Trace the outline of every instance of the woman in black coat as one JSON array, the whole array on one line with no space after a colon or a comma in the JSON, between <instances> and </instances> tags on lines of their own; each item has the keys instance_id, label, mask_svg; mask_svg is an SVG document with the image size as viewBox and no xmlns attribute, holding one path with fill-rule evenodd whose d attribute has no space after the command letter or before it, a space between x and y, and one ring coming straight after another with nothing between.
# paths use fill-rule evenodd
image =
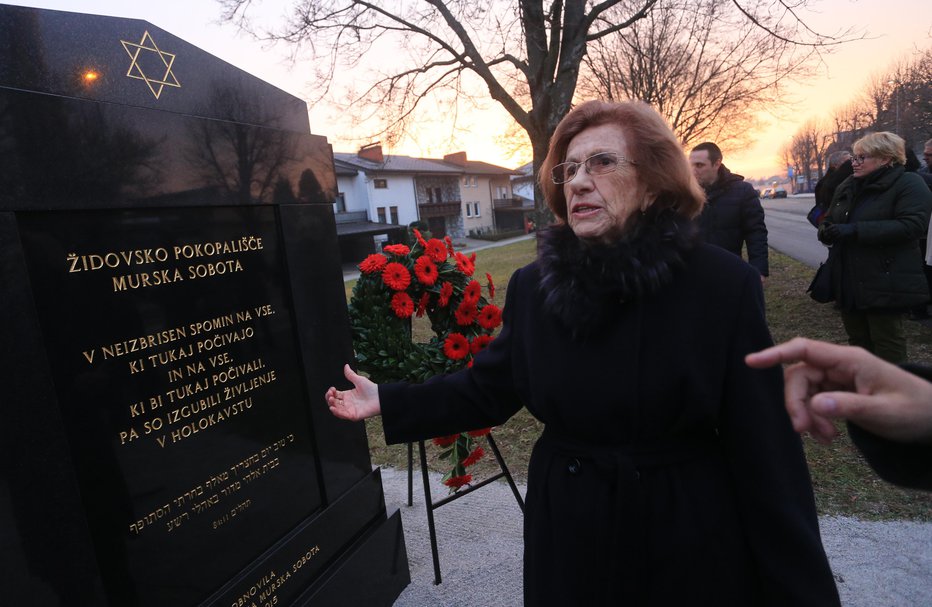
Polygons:
<instances>
[{"instance_id":1,"label":"woman in black coat","mask_svg":"<svg viewBox=\"0 0 932 607\"><path fill-rule=\"evenodd\" d=\"M828 214L818 230L819 240L833 248L830 258L833 295L851 345L859 346L890 362L897 363L905 361L908 352L903 323L906 309L929 301L929 292L923 269L919 241L927 233L932 207L932 193L919 176L905 171L905 147L903 139L890 131L867 134L853 144L853 175L838 186Z\"/></svg>"},{"instance_id":2,"label":"woman in black coat","mask_svg":"<svg viewBox=\"0 0 932 607\"><path fill-rule=\"evenodd\" d=\"M656 111L641 103L612 104L592 101L578 106L558 125L541 173L546 199L561 223L540 236L539 260L515 272L508 287L502 333L463 371L418 385L376 385L345 368L353 390L330 389L325 396L334 415L354 421L381 414L387 442L404 442L502 423L524 405L546 425L529 463L525 526L525 605L839 605L836 588L821 544L810 481L801 445L783 408L780 372L752 370L743 363L744 355L770 345L759 274L734 254L697 242L692 220L701 209L703 195L673 134Z\"/></svg>"}]
</instances>

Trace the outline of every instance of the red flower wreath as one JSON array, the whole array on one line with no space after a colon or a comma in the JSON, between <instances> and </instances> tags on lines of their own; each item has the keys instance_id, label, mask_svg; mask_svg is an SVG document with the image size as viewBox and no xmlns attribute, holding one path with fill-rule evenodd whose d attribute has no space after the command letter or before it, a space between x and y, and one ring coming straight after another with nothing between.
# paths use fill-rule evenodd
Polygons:
<instances>
[{"instance_id":1,"label":"red flower wreath","mask_svg":"<svg viewBox=\"0 0 932 607\"><path fill-rule=\"evenodd\" d=\"M360 272L349 307L358 367L378 383L400 381L419 383L431 377L472 366L473 358L493 340L492 333L501 323L501 310L484 298L482 284L471 278L475 271L475 254L468 256L454 250L451 238L427 238L415 230L412 246L397 244L385 246L384 253L369 255L359 264ZM434 443L443 450L439 456L450 461L451 468L442 481L454 491L473 479L465 470L483 456L484 451L474 440L489 432L486 428L435 439ZM426 315L435 336L427 343L415 343L412 339L412 320ZM489 296L495 294L491 276L486 274Z\"/></svg>"}]
</instances>

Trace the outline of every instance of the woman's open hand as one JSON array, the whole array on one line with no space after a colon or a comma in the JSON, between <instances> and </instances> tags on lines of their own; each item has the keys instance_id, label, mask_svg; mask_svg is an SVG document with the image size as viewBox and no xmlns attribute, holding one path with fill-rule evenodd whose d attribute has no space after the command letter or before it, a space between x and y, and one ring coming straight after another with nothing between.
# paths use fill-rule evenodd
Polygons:
<instances>
[{"instance_id":1,"label":"woman's open hand","mask_svg":"<svg viewBox=\"0 0 932 607\"><path fill-rule=\"evenodd\" d=\"M331 386L325 394L325 398L332 414L339 418L354 421L358 421L381 414L378 390L378 385L368 379L356 374L347 363L344 367L344 375L354 386L352 390L341 391Z\"/></svg>"}]
</instances>

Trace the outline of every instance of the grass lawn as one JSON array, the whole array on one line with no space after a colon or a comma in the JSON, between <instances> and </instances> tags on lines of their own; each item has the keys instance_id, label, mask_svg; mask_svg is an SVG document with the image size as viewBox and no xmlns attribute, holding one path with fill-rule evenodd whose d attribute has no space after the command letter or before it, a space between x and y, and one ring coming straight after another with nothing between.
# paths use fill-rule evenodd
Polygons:
<instances>
[{"instance_id":1,"label":"grass lawn","mask_svg":"<svg viewBox=\"0 0 932 607\"><path fill-rule=\"evenodd\" d=\"M804 444L813 479L819 514L847 515L865 519L907 519L932 521L932 494L903 490L881 481L863 461L845 435L828 447L806 438ZM799 335L845 344L845 334L838 315L831 306L814 303L805 292L814 270L771 249L771 274L765 286L768 318L775 342ZM530 449L542 430L542 425L523 410L494 432L495 439L511 471L519 481L525 481ZM476 266L478 275L491 274L496 286L496 304L503 305L508 279L515 269L533 261L536 249L535 241L529 240L505 246L478 251ZM379 421L369 420L367 428L373 464L406 468L406 448L402 445L386 446ZM932 364L932 330L914 322L907 322L911 361ZM477 480L498 470L490 451L486 449L488 456L470 470ZM428 445L429 466L443 472L445 463L435 459L440 450ZM415 326L415 339L427 341L429 326ZM346 284L348 300L355 281Z\"/></svg>"}]
</instances>

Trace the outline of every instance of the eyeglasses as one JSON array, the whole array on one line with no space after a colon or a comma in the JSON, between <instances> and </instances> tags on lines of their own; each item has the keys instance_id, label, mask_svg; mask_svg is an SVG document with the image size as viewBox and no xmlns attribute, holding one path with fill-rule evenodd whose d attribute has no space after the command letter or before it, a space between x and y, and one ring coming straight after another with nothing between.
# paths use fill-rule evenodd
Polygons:
<instances>
[{"instance_id":1,"label":"eyeglasses","mask_svg":"<svg viewBox=\"0 0 932 607\"><path fill-rule=\"evenodd\" d=\"M591 175L603 175L616 171L620 163L638 164L634 161L612 152L602 152L591 156L580 162L566 162L554 166L551 171L551 177L554 184L563 184L573 180L581 166L585 166L586 172Z\"/></svg>"},{"instance_id":2,"label":"eyeglasses","mask_svg":"<svg viewBox=\"0 0 932 607\"><path fill-rule=\"evenodd\" d=\"M862 155L853 155L851 156L851 160L852 164L861 164L867 159L872 157L870 155L866 155L860 154Z\"/></svg>"}]
</instances>

